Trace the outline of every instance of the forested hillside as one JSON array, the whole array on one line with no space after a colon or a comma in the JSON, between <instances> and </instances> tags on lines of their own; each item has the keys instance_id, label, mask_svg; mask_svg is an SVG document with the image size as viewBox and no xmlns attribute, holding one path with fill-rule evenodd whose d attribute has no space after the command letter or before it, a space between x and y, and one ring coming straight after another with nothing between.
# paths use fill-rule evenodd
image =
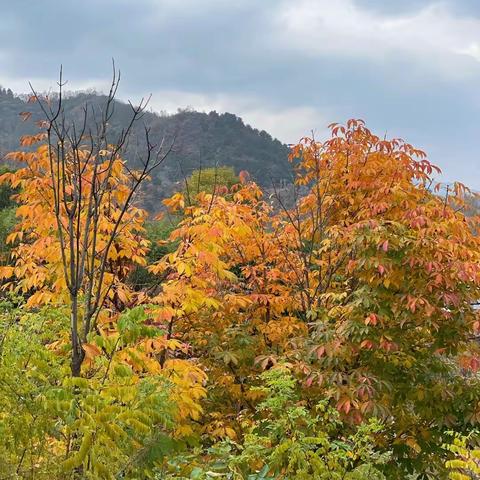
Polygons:
<instances>
[{"instance_id":1,"label":"forested hillside","mask_svg":"<svg viewBox=\"0 0 480 480\"><path fill-rule=\"evenodd\" d=\"M260 185L269 188L273 182L278 184L282 180L291 180L291 170L288 161L288 148L278 140L272 138L267 132L257 130L245 124L242 119L231 113L204 113L191 110L183 110L171 115L159 114L149 111L144 112L142 122L135 125L132 139L126 150L125 158L130 165L138 166L137 152L144 149L144 124L150 129L152 142L161 142L163 138L166 143L174 141L173 151L161 169L153 173L153 177L142 198L143 204L147 209L155 211L159 200L165 198L178 188L178 184L195 169L217 166L232 166L236 171L247 170ZM15 96L11 91L0 87L0 156L4 157L7 152L18 149L20 136L36 133L34 122L23 122L19 114L23 112L32 112L33 119L40 118L40 112L37 104L28 104L25 96ZM64 102L65 111L67 116L80 124L83 117L83 109L85 105L97 112L97 120L106 96L94 93L74 93L68 95ZM131 108L128 104L115 100L115 111L110 123L110 132L112 143L117 138L122 128L125 128L130 118Z\"/></svg>"}]
</instances>

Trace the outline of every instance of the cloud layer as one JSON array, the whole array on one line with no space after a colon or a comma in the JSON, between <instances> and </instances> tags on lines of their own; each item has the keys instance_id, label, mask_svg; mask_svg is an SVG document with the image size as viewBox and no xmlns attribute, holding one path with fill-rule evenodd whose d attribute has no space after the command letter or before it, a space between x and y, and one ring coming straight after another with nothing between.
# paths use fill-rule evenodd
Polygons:
<instances>
[{"instance_id":1,"label":"cloud layer","mask_svg":"<svg viewBox=\"0 0 480 480\"><path fill-rule=\"evenodd\" d=\"M54 87L59 65L63 64L72 89L105 88L110 72L110 59L114 56L124 76L120 97L136 99L152 92L154 109L172 111L179 107L189 106L203 110L231 111L244 117L247 122L287 142L293 142L313 129L322 136L328 123L362 116L378 133L404 137L429 152L432 160L443 168L447 180L460 179L480 189L480 158L476 146L480 133L480 4L475 0L426 1L410 0L245 0L234 2L227 0L86 0L80 2L0 0L0 83L17 91L26 91L28 79L41 89Z\"/></svg>"}]
</instances>

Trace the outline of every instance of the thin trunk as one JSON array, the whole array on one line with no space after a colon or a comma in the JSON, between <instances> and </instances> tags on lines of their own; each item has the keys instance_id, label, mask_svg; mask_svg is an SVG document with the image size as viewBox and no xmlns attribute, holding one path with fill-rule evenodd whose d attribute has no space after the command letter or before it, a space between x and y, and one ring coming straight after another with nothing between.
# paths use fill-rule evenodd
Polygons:
<instances>
[{"instance_id":1,"label":"thin trunk","mask_svg":"<svg viewBox=\"0 0 480 480\"><path fill-rule=\"evenodd\" d=\"M78 296L75 294L71 294L71 329L72 347L71 370L73 377L79 377L84 356L84 352L82 348L80 339L78 333Z\"/></svg>"}]
</instances>

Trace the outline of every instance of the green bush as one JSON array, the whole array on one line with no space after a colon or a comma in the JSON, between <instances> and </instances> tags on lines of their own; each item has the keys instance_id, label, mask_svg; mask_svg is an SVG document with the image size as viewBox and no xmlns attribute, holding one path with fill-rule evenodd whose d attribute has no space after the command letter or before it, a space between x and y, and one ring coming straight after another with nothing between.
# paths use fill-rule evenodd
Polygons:
<instances>
[{"instance_id":1,"label":"green bush","mask_svg":"<svg viewBox=\"0 0 480 480\"><path fill-rule=\"evenodd\" d=\"M273 480L277 479L300 480L381 480L386 478L379 469L390 457L389 452L383 452L375 447L375 437L382 429L382 425L373 419L355 428L348 427L341 420L338 412L322 402L310 409L300 399L296 381L285 367L268 370L260 376L263 386L257 389L265 398L257 407L253 423L246 426L242 441L225 440L202 452L198 451L189 456L177 457L168 464L170 468L158 474L157 479L205 479L223 478L233 480Z\"/></svg>"},{"instance_id":2,"label":"green bush","mask_svg":"<svg viewBox=\"0 0 480 480\"><path fill-rule=\"evenodd\" d=\"M193 197L201 192L211 193L215 191L215 189L222 187L229 189L235 184L239 183L239 177L236 175L233 167L225 166L218 167L213 167L195 170L187 180L187 185L186 189L189 195Z\"/></svg>"},{"instance_id":3,"label":"green bush","mask_svg":"<svg viewBox=\"0 0 480 480\"><path fill-rule=\"evenodd\" d=\"M109 369L108 355L100 357L97 367L89 377L71 377L68 358L70 345L62 340L69 321L66 310L46 308L36 313L26 313L16 305L17 300L9 298L0 304L0 478L47 480L78 478L96 480L149 478L155 465L161 464L166 454L171 453L176 446L171 434L174 425L173 414L175 407L169 400L169 382L160 375L138 376L126 365L116 365ZM133 333L132 324L139 313L130 310L123 321L125 327L121 334L122 342L128 342Z\"/></svg>"}]
</instances>

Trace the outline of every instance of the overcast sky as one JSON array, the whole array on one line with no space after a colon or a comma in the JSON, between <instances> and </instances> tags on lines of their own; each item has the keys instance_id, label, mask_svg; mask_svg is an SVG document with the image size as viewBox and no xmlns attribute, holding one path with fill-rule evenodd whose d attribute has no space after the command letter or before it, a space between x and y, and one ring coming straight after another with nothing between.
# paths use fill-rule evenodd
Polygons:
<instances>
[{"instance_id":1,"label":"overcast sky","mask_svg":"<svg viewBox=\"0 0 480 480\"><path fill-rule=\"evenodd\" d=\"M29 79L39 90L54 86L59 65L63 64L70 89L105 89L109 79L112 56L122 71L120 98L135 100L152 93L152 109L171 111L187 106L202 110L228 111L237 114L254 127L265 130L286 143L293 143L313 129L319 138L326 135L325 125L353 117L365 119L369 127L379 134L404 138L427 152L431 160L443 169L445 181L460 180L480 190L480 0L111 0L0 0L0 84L17 92L27 92Z\"/></svg>"}]
</instances>

